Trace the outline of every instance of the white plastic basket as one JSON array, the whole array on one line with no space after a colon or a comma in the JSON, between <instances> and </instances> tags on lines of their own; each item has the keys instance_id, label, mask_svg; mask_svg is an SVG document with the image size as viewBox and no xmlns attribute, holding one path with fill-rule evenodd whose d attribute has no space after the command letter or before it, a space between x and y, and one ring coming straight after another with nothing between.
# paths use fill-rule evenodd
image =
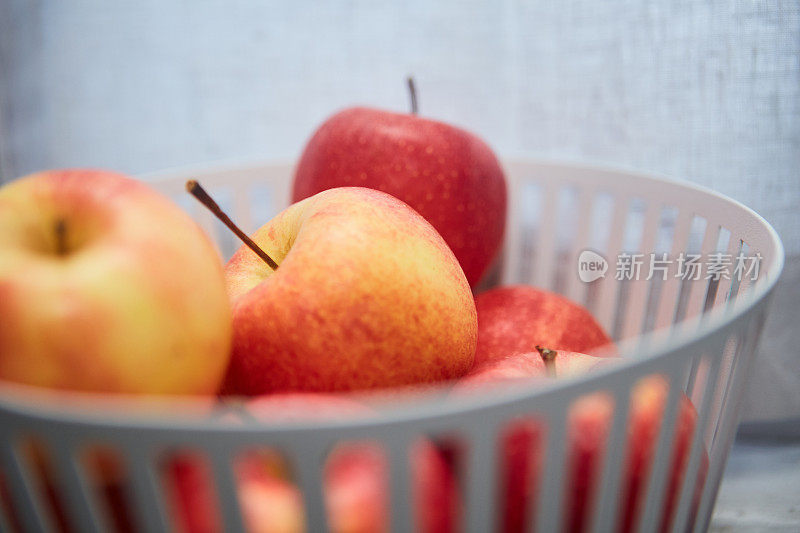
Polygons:
<instances>
[{"instance_id":1,"label":"white plastic basket","mask_svg":"<svg viewBox=\"0 0 800 533\"><path fill-rule=\"evenodd\" d=\"M366 440L381 443L390 458L389 506L391 531L413 531L410 475L407 468L410 444L419 436L457 438L465 451L459 472L462 530L482 532L498 529L498 437L508 420L521 415L534 415L547 423L545 457L535 510L561 509L565 474L565 433L568 408L576 398L596 390L612 394L615 407L590 523L593 531L612 531L617 523L630 389L639 379L655 373L667 377L670 386L637 525L644 531L657 530L664 497L679 397L685 390L699 413L671 531L707 529L725 462L735 433L745 382L764 320L770 294L783 266L783 249L775 232L759 215L735 201L694 185L620 171L518 160L504 162L509 182L510 211L500 277L503 284L526 283L556 290L588 306L618 341L626 360L594 374L531 389L515 387L454 402L432 398L412 402L356 422L336 421L319 424L230 424L217 418L182 417L177 404L159 407L165 412L119 411L119 400L102 399L106 407L91 409L65 405L61 395L0 384L0 467L16 520L30 531L47 530L53 522L35 478L19 447L22 438L42 440L54 458L56 486L76 531L106 531L108 525L78 455L88 445L100 443L119 452L127 466L126 497L138 530L169 530L171 519L155 462L164 450L190 448L206 455L212 467L225 531L244 530L230 460L245 447L269 445L281 451L291 463L303 496L308 531L326 530L322 474L323 459L336 442ZM256 228L286 205L293 171L288 164L260 164L240 167L168 172L143 177L189 210L228 256L237 245L225 229L183 192L186 178L198 179L247 232ZM735 256L740 249L762 257L758 280L680 281L671 270L668 278L622 282L614 279L614 260L620 252L726 252ZM590 247L610 260L607 277L587 285L577 277L577 256ZM531 512L529 530L556 531L563 529L564 512ZM694 521L692 517L694 485L706 449L711 460ZM12 521L7 510L0 513L0 529L7 532Z\"/></svg>"}]
</instances>

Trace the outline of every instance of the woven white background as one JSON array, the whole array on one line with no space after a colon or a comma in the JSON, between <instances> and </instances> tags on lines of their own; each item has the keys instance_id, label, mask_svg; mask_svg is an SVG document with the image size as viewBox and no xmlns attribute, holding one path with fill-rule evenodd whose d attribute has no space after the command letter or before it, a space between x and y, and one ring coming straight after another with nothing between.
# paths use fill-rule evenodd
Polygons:
<instances>
[{"instance_id":1,"label":"woven white background","mask_svg":"<svg viewBox=\"0 0 800 533\"><path fill-rule=\"evenodd\" d=\"M793 1L695 0L645 2L630 0L501 1L312 2L176 1L142 0L136 2L0 0L0 178L7 180L44 167L103 166L134 173L221 159L295 157L316 125L334 110L354 103L407 110L404 75L416 74L423 114L463 125L485 137L501 154L524 154L627 166L693 180L741 200L765 216L778 229L790 254L800 254L800 3ZM795 302L788 303L789 323L767 331L770 352L757 374L747 416L773 418L800 414L797 376L800 372ZM789 288L800 283L797 267Z\"/></svg>"}]
</instances>

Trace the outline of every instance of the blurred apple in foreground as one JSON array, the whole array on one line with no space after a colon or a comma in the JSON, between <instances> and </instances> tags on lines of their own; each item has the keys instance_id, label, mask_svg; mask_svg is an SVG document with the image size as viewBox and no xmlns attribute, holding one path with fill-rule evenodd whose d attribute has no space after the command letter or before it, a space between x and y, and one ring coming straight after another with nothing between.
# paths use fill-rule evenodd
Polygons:
<instances>
[{"instance_id":1,"label":"blurred apple in foreground","mask_svg":"<svg viewBox=\"0 0 800 533\"><path fill-rule=\"evenodd\" d=\"M0 191L0 379L51 388L104 392L170 394L214 394L217 390L228 362L231 340L231 316L219 258L212 244L186 213L144 184L115 173L96 170L54 170L33 175L8 183Z\"/></svg>"},{"instance_id":2,"label":"blurred apple in foreground","mask_svg":"<svg viewBox=\"0 0 800 533\"><path fill-rule=\"evenodd\" d=\"M478 342L475 358L476 367L488 361L498 360L517 353L536 352L536 345L544 346L550 349L601 355L611 352L612 341L587 309L558 294L530 286L519 285L496 288L479 294L475 299L478 316Z\"/></svg>"},{"instance_id":3,"label":"blurred apple in foreground","mask_svg":"<svg viewBox=\"0 0 800 533\"><path fill-rule=\"evenodd\" d=\"M329 456L324 473L324 495L331 532L366 533L388 531L388 469L387 458L378 446L366 443L339 444ZM286 465L277 451L266 449L247 452L236 461L239 499L248 531L262 533L292 533L306 530L301 493L291 479L291 465ZM412 450L411 475L415 496L416 530L428 532L453 531L455 481L446 464L433 445L421 440ZM207 533L219 531L218 516L210 483L210 473L197 461L183 454L171 463L170 472L174 488L172 496L184 533ZM282 394L264 397L248 403L245 416L264 421L281 422L318 421L357 417L372 412L366 406L346 398L321 394Z\"/></svg>"},{"instance_id":4,"label":"blurred apple in foreground","mask_svg":"<svg viewBox=\"0 0 800 533\"><path fill-rule=\"evenodd\" d=\"M610 396L604 393L592 393L578 399L569 409L567 461L562 527L567 531L577 532L587 530L592 513L603 487L598 487L601 464L615 406ZM632 389L623 477L620 482L620 501L622 506L617 531L632 531L638 513L642 512L644 494L668 391L668 382L658 375L642 378ZM532 506L543 467L545 428L536 419L511 423L504 433L501 464L503 485L500 489L503 531L508 532L524 531L528 519L526 510ZM540 352L517 354L498 361L484 363L460 380L452 391L456 398L512 380L525 378L558 379L597 369L601 365L613 364L613 359L604 359L580 353L551 351L540 347ZM676 509L678 492L687 466L689 448L696 421L696 411L686 396L682 394L675 429L673 455L669 460L668 483L663 503L665 512L658 530L665 531L669 528ZM704 481L708 460L705 454L697 482L698 490Z\"/></svg>"},{"instance_id":5,"label":"blurred apple in foreground","mask_svg":"<svg viewBox=\"0 0 800 533\"><path fill-rule=\"evenodd\" d=\"M434 228L408 206L388 194L364 188L340 188L324 192L293 205L255 232L252 238L279 266L274 271L247 246L238 250L225 267L234 316L234 348L224 389L225 393L251 395L274 392L305 391L339 391L367 389L440 381L461 376L472 366L477 332L475 305L469 287L457 260Z\"/></svg>"},{"instance_id":6,"label":"blurred apple in foreground","mask_svg":"<svg viewBox=\"0 0 800 533\"><path fill-rule=\"evenodd\" d=\"M476 286L492 263L501 247L505 227L507 194L503 171L489 146L473 134L442 122L421 118L413 114L403 114L368 108L350 108L342 111L327 119L311 137L298 163L294 181L293 200L297 201L327 189L344 186L362 186L384 191L407 203L433 225L451 248L462 267L471 286Z\"/></svg>"}]
</instances>

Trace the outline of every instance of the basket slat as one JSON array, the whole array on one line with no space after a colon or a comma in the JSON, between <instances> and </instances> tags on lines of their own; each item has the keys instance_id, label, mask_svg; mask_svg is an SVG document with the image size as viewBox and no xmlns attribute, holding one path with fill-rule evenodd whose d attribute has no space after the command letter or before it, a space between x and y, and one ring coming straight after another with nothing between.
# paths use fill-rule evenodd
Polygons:
<instances>
[{"instance_id":1,"label":"basket slat","mask_svg":"<svg viewBox=\"0 0 800 533\"><path fill-rule=\"evenodd\" d=\"M693 215L689 210L684 209L680 211L677 217L673 235L670 256L672 261L667 280L662 284L659 304L655 324L655 329L671 326L676 319L678 299L680 291L680 282L677 273L677 266L675 262L679 253L686 251L689 238Z\"/></svg>"},{"instance_id":2,"label":"basket slat","mask_svg":"<svg viewBox=\"0 0 800 533\"><path fill-rule=\"evenodd\" d=\"M586 284L581 281L577 273L577 263L580 252L588 246L592 208L596 195L596 190L588 188L582 188L578 190L577 213L578 218L576 232L566 263L567 269L565 295L572 300L584 304L586 293Z\"/></svg>"},{"instance_id":3,"label":"basket slat","mask_svg":"<svg viewBox=\"0 0 800 533\"><path fill-rule=\"evenodd\" d=\"M30 472L24 465L9 435L4 435L0 445L0 458L3 469L10 493L11 501L18 518L26 531L53 531L53 522L51 514L45 508L41 500L41 494Z\"/></svg>"},{"instance_id":4,"label":"basket slat","mask_svg":"<svg viewBox=\"0 0 800 533\"><path fill-rule=\"evenodd\" d=\"M551 289L554 281L553 270L557 252L555 242L557 216L552 216L548 210L549 206L557 205L558 197L558 189L548 182L543 186L541 206L537 214L538 218L538 243L533 252L533 274L532 283L540 287Z\"/></svg>"},{"instance_id":5,"label":"basket slat","mask_svg":"<svg viewBox=\"0 0 800 533\"><path fill-rule=\"evenodd\" d=\"M535 506L536 513L529 513L532 523L528 525L528 531L547 532L561 531L564 516L563 507L563 498L566 462L566 454L564 443L568 442L566 434L567 410L563 405L548 413L547 426L546 451L544 457L544 469L538 482L537 499Z\"/></svg>"},{"instance_id":6,"label":"basket slat","mask_svg":"<svg viewBox=\"0 0 800 533\"><path fill-rule=\"evenodd\" d=\"M97 532L110 531L105 519L96 506L96 502L84 471L79 465L79 460L73 452L74 447L61 445L53 450L61 487L61 493L67 504L66 512L71 519L72 524L77 527L76 531L87 532Z\"/></svg>"},{"instance_id":7,"label":"basket slat","mask_svg":"<svg viewBox=\"0 0 800 533\"><path fill-rule=\"evenodd\" d=\"M623 459L629 451L628 428L631 399L628 391L615 390L613 394L614 410L613 417L602 460L601 474L597 485L599 494L599 500L593 511L593 521L592 532L597 533L603 533L612 530L617 522L620 503L620 486L624 463Z\"/></svg>"},{"instance_id":8,"label":"basket slat","mask_svg":"<svg viewBox=\"0 0 800 533\"><path fill-rule=\"evenodd\" d=\"M688 282L689 296L685 314L683 318L693 318L699 316L703 311L703 307L706 300L709 287L708 282L703 279L704 273L699 280ZM715 251L721 228L708 219L700 251L702 256L701 261L706 260L709 254Z\"/></svg>"},{"instance_id":9,"label":"basket slat","mask_svg":"<svg viewBox=\"0 0 800 533\"><path fill-rule=\"evenodd\" d=\"M614 198L614 211L609 234L609 242L606 248L606 258L609 263L609 269L604 278L598 279L597 303L595 307L595 317L606 331L612 331L618 296L618 285L615 280L616 259L622 250L625 224L631 207L631 197L622 193Z\"/></svg>"},{"instance_id":10,"label":"basket slat","mask_svg":"<svg viewBox=\"0 0 800 533\"><path fill-rule=\"evenodd\" d=\"M712 398L714 394L714 384L718 382L712 378L718 375L721 358L712 356L705 390L701 402L692 437L688 463L679 494L679 500L676 510L672 531L677 533L686 531L687 523L690 517L689 512L693 503L694 495L694 484L698 482L697 477L703 453L705 449L704 442L704 429L707 425L710 417ZM698 355L696 361L702 358Z\"/></svg>"},{"instance_id":11,"label":"basket slat","mask_svg":"<svg viewBox=\"0 0 800 533\"><path fill-rule=\"evenodd\" d=\"M634 279L628 282L628 300L623 315L624 319L621 338L626 339L634 337L642 333L650 284L645 278L644 274L649 265L647 263L650 253L653 252L662 209L660 204L653 202L648 202L645 214L643 230L638 250L645 255L641 274L638 279Z\"/></svg>"},{"instance_id":12,"label":"basket slat","mask_svg":"<svg viewBox=\"0 0 800 533\"><path fill-rule=\"evenodd\" d=\"M389 464L389 478L392 484L389 488L390 506L389 511L391 522L391 531L404 532L414 532L414 515L410 512L413 508L415 484L411 482L410 469L410 463L419 458L413 456L414 450L407 439L395 437L387 448ZM417 509L418 514L423 510Z\"/></svg>"},{"instance_id":13,"label":"basket slat","mask_svg":"<svg viewBox=\"0 0 800 533\"><path fill-rule=\"evenodd\" d=\"M220 449L209 455L214 478L216 482L220 513L225 531L235 533L245 533L245 528L237 491L236 478L234 474L230 450Z\"/></svg>"},{"instance_id":14,"label":"basket slat","mask_svg":"<svg viewBox=\"0 0 800 533\"><path fill-rule=\"evenodd\" d=\"M166 511L165 500L158 473L153 464L153 457L144 448L130 447L125 450L125 454L129 461L127 470L131 475L132 507L136 512L135 517L140 530L147 531L168 531L171 522Z\"/></svg>"},{"instance_id":15,"label":"basket slat","mask_svg":"<svg viewBox=\"0 0 800 533\"><path fill-rule=\"evenodd\" d=\"M497 489L501 470L496 466L498 462L498 443L497 439L498 429L492 424L480 424L477 431L471 432L467 449L465 493L466 503L466 514L462 522L465 526L465 530L477 533L496 530L494 524L498 518L497 507Z\"/></svg>"},{"instance_id":16,"label":"basket slat","mask_svg":"<svg viewBox=\"0 0 800 533\"><path fill-rule=\"evenodd\" d=\"M679 400L683 391L677 383L682 369L679 365L674 365L674 370L665 376L669 383L669 390L659 426L658 436L649 470L649 479L646 485L646 500L640 516L640 526L652 527L656 531L663 512L663 505L669 470L676 467L672 460L676 442L675 437L679 430L678 425L680 420L677 416L679 411Z\"/></svg>"},{"instance_id":17,"label":"basket slat","mask_svg":"<svg viewBox=\"0 0 800 533\"><path fill-rule=\"evenodd\" d=\"M721 424L718 428L721 433L722 441L712 443L709 447L710 463L708 477L701 496L698 514L699 519L695 525L695 532L699 533L706 530L710 521L712 508L717 494L723 471L738 422L741 401L744 395L743 381L754 354L754 349L762 332L765 315L761 311L761 315L756 317L751 321L737 350L740 355L737 359L732 371L731 381L733 389L737 391L736 398L729 399L735 403L724 413Z\"/></svg>"},{"instance_id":18,"label":"basket slat","mask_svg":"<svg viewBox=\"0 0 800 533\"><path fill-rule=\"evenodd\" d=\"M292 448L287 448L287 452L291 453L291 459L295 474L295 478L302 493L306 520L306 529L310 531L329 532L329 527L325 505L324 494L324 449L316 443L300 443Z\"/></svg>"}]
</instances>

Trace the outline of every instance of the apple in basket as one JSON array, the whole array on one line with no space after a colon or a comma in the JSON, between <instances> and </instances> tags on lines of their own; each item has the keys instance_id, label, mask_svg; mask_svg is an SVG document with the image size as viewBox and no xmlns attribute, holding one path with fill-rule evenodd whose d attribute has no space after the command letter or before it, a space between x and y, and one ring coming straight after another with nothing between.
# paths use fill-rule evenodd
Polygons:
<instances>
[{"instance_id":1,"label":"apple in basket","mask_svg":"<svg viewBox=\"0 0 800 533\"><path fill-rule=\"evenodd\" d=\"M328 190L288 207L253 234L228 262L225 270L233 311L233 351L223 391L227 394L252 395L291 391L326 392L381 388L457 378L472 368L477 334L476 312L471 291L457 260L435 229L404 203L387 194L372 189L348 187ZM190 182L187 188L221 217L227 219L196 182Z\"/></svg>"},{"instance_id":2,"label":"apple in basket","mask_svg":"<svg viewBox=\"0 0 800 533\"><path fill-rule=\"evenodd\" d=\"M293 186L293 200L298 201L330 188L346 186L368 187L386 192L404 201L435 227L455 254L471 286L476 286L487 272L501 247L506 219L507 190L504 174L491 148L475 135L451 125L417 116L413 83L409 80L412 93L412 114L357 107L344 110L327 119L311 137L298 163Z\"/></svg>"},{"instance_id":3,"label":"apple in basket","mask_svg":"<svg viewBox=\"0 0 800 533\"><path fill-rule=\"evenodd\" d=\"M333 532L373 532L388 531L388 459L377 445L365 443L348 443L337 446L328 457L323 474L323 490L329 528ZM303 509L302 494L291 478L292 465L286 465L278 453L272 450L253 450L245 452L236 462L237 490L247 531L265 533L275 532L288 533L307 531ZM414 487L415 530L429 532L453 531L455 480L443 459L431 443L423 440L412 447L410 469L411 481ZM214 505L215 498L207 468L189 456L179 456L169 466L170 498L177 513L180 529L186 533L220 532L218 511ZM264 422L313 422L349 419L370 415L372 410L360 403L343 396L302 393L264 396L246 403L244 416Z\"/></svg>"},{"instance_id":4,"label":"apple in basket","mask_svg":"<svg viewBox=\"0 0 800 533\"><path fill-rule=\"evenodd\" d=\"M478 317L478 341L475 358L475 366L516 353L536 352L536 346L545 346L553 350L560 350L601 355L612 355L614 351L612 340L586 308L558 294L532 286L516 285L496 288L479 294L476 298L476 306Z\"/></svg>"},{"instance_id":5,"label":"apple in basket","mask_svg":"<svg viewBox=\"0 0 800 533\"><path fill-rule=\"evenodd\" d=\"M217 391L228 363L231 340L231 314L218 253L199 227L180 208L142 183L109 171L72 169L41 172L6 184L0 190L0 379L50 388L119 393L212 394Z\"/></svg>"},{"instance_id":6,"label":"apple in basket","mask_svg":"<svg viewBox=\"0 0 800 533\"><path fill-rule=\"evenodd\" d=\"M567 458L568 476L565 481L563 528L568 531L584 531L589 527L594 505L602 488L597 486L601 463L614 409L613 400L606 393L593 393L577 399L569 410L567 431L568 439ZM651 467L655 445L668 391L668 384L661 376L648 376L636 383L632 389L623 477L620 482L622 507L617 530L627 532L632 530L638 515L642 510L647 477ZM501 462L503 531L510 532L524 531L528 518L526 512L536 494L535 481L543 471L544 427L535 420L512 422L504 433ZM559 352L540 347L534 352L513 354L503 359L485 362L459 381L451 392L457 398L510 381L524 379L562 379L592 371L603 365L614 364L613 359L572 352ZM686 396L682 394L676 421L673 454L670 459L668 482L663 504L665 511L658 530L668 530L676 508L678 492L687 466L689 446L696 422L696 411ZM696 486L700 489L704 481L708 460L705 455Z\"/></svg>"}]
</instances>

